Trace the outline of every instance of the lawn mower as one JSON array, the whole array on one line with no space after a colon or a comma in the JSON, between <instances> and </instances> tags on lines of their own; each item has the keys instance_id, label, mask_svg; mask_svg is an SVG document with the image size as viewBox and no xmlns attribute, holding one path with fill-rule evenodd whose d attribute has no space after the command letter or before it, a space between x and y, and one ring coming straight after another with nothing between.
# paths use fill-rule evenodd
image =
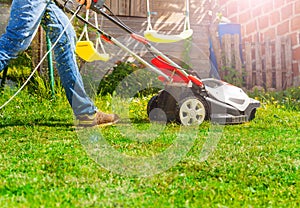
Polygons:
<instances>
[{"instance_id":1,"label":"lawn mower","mask_svg":"<svg viewBox=\"0 0 300 208\"><path fill-rule=\"evenodd\" d=\"M91 10L102 15L130 34L131 38L145 46L148 51L153 55L153 59L149 62L144 59L113 37L105 32L101 29L76 13L77 18L87 25L97 30L103 40L115 45L131 55L139 62L158 75L158 79L164 84L164 89L160 90L157 95L153 96L148 103L147 112L150 121L157 121L178 122L185 126L194 125L199 125L205 120L210 120L222 124L238 124L250 121L255 118L256 110L260 105L260 102L249 97L242 89L227 83L223 81L211 78L201 79L196 75L191 74L176 63L170 58L158 50L145 38L139 35L125 24L117 17L113 15L109 15L107 11L112 14L110 10L105 4L105 0L92 0ZM58 5L68 12L74 14L74 11L66 6L69 1L64 1L64 3L58 2Z\"/></svg>"}]
</instances>

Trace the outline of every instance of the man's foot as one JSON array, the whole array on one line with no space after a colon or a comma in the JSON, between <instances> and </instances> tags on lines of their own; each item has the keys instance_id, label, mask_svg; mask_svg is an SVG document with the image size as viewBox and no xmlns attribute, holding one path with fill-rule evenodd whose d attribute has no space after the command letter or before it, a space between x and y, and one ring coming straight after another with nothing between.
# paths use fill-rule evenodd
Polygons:
<instances>
[{"instance_id":1,"label":"man's foot","mask_svg":"<svg viewBox=\"0 0 300 208\"><path fill-rule=\"evenodd\" d=\"M89 127L96 126L105 126L114 124L118 122L119 120L119 116L115 114L107 114L99 111L92 115L83 115L77 116L77 126Z\"/></svg>"}]
</instances>

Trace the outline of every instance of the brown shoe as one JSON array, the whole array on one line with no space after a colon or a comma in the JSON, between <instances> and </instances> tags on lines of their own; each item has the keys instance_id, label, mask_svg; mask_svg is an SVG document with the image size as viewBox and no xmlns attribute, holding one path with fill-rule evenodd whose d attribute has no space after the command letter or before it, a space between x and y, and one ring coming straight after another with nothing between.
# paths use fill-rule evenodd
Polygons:
<instances>
[{"instance_id":1,"label":"brown shoe","mask_svg":"<svg viewBox=\"0 0 300 208\"><path fill-rule=\"evenodd\" d=\"M119 119L118 115L114 114L108 114L99 111L92 115L83 115L77 116L77 125L80 126L90 127L95 126L104 126L111 125L118 122L119 120Z\"/></svg>"}]
</instances>

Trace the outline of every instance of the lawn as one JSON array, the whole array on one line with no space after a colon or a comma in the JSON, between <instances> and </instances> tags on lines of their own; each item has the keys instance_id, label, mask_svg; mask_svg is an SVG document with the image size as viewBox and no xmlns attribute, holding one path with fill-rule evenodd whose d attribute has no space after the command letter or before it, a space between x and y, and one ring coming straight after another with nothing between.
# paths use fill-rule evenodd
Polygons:
<instances>
[{"instance_id":1,"label":"lawn","mask_svg":"<svg viewBox=\"0 0 300 208\"><path fill-rule=\"evenodd\" d=\"M257 111L257 116L252 122L239 125L215 126L207 122L193 130L191 149L182 147L186 151L177 163L161 168L159 173L149 171L147 177L135 176L130 168L126 171L125 164L110 169L104 168L96 162L94 158L90 156L86 145L82 145L83 137L73 125L73 117L69 106L64 98L59 96L54 100L42 98L24 91L6 107L0 111L0 207L300 207L300 116L299 109L294 109L289 105L279 104L275 97L259 96L263 106ZM119 132L125 129L130 133L129 129L135 129L139 135L153 133L146 119L145 106L147 99L142 98L133 101L130 108L130 115L134 123L130 127L124 124L98 129L112 147L118 152L129 155L135 158L151 156L164 151L176 140L176 136L187 133L186 129L174 124L167 125L157 139L147 139L147 135L139 142L139 137L131 139L132 134L125 135ZM201 161L200 153L214 128L217 129L215 147L205 161ZM110 97L98 98L96 102L104 111L109 111ZM7 89L4 94L0 96L0 104L4 103L13 93ZM142 171L140 167L136 167L137 171Z\"/></svg>"}]
</instances>

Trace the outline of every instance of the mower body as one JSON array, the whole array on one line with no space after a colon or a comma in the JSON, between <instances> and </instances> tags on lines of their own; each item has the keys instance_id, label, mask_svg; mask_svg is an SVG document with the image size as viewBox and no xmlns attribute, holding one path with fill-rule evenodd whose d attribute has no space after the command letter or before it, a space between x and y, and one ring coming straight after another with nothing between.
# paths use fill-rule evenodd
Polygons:
<instances>
[{"instance_id":1,"label":"mower body","mask_svg":"<svg viewBox=\"0 0 300 208\"><path fill-rule=\"evenodd\" d=\"M210 104L210 119L218 123L227 124L235 124L242 123L253 120L256 113L256 109L260 106L260 102L256 100L251 98L240 88L220 80L214 79L203 79L202 81L204 84L208 95L205 100Z\"/></svg>"},{"instance_id":2,"label":"mower body","mask_svg":"<svg viewBox=\"0 0 300 208\"><path fill-rule=\"evenodd\" d=\"M164 89L162 90L156 95L150 99L147 107L147 111L150 121L167 122L177 122L186 125L200 125L205 120L210 120L213 122L221 124L238 124L250 121L255 118L256 110L260 105L260 102L249 97L242 89L227 83L223 81L209 78L201 80L203 82L203 86L192 85L179 83L166 84Z\"/></svg>"}]
</instances>

